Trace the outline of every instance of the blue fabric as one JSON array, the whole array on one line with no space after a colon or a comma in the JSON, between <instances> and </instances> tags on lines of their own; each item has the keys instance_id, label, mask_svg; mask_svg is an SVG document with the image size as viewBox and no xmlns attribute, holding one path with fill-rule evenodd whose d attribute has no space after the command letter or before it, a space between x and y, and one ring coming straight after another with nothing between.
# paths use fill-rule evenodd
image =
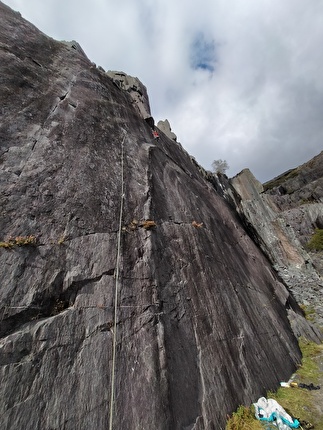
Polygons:
<instances>
[{"instance_id":1,"label":"blue fabric","mask_svg":"<svg viewBox=\"0 0 323 430\"><path fill-rule=\"evenodd\" d=\"M300 424L298 420L296 419L292 422L291 422L282 416L279 416L282 421L291 428L299 428ZM265 421L270 422L276 421L277 417L277 414L278 413L274 412L267 418L263 417L259 417L260 422L261 421ZM260 410L259 412L261 412Z\"/></svg>"},{"instance_id":2,"label":"blue fabric","mask_svg":"<svg viewBox=\"0 0 323 430\"><path fill-rule=\"evenodd\" d=\"M282 416L280 416L280 417L284 423L288 425L289 427L294 428L299 428L300 424L298 420L296 419L295 418L293 422L291 422L289 421Z\"/></svg>"},{"instance_id":3,"label":"blue fabric","mask_svg":"<svg viewBox=\"0 0 323 430\"><path fill-rule=\"evenodd\" d=\"M272 421L276 420L276 412L273 412L268 418L264 417L262 417L258 418L262 421L274 422Z\"/></svg>"}]
</instances>

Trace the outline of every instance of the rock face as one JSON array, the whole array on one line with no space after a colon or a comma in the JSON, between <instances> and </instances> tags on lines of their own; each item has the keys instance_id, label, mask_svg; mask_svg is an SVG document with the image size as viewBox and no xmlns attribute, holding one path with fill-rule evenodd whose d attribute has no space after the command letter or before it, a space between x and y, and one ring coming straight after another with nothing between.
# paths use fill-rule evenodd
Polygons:
<instances>
[{"instance_id":1,"label":"rock face","mask_svg":"<svg viewBox=\"0 0 323 430\"><path fill-rule=\"evenodd\" d=\"M317 323L323 327L323 285L322 272L315 253L308 253L303 246L307 242L315 227L319 227L321 222L323 206L323 192L320 196L320 173L323 177L322 153L312 161L300 167L293 172L289 172L262 186L247 168L229 181L235 191L226 188L226 194L233 203L248 229L272 263L276 271L292 291L298 302L307 306L311 306L315 309ZM308 199L312 194L311 203L304 203L304 195ZM308 166L313 166L313 172Z\"/></svg>"},{"instance_id":2,"label":"rock face","mask_svg":"<svg viewBox=\"0 0 323 430\"><path fill-rule=\"evenodd\" d=\"M130 93L116 86L109 76L91 63L83 53L71 45L51 40L0 2L1 38L0 42L1 94L2 113L0 131L1 140L0 189L1 209L0 286L0 373L0 409L2 429L65 430L107 429L112 415L113 429L198 430L224 428L226 416L240 404L250 403L291 375L300 361L300 352L287 315L290 310L307 325L296 302L276 275L267 259L245 230L238 216L181 147L163 135L156 145L152 140L151 128L134 105ZM111 394L113 380L115 397Z\"/></svg>"},{"instance_id":3,"label":"rock face","mask_svg":"<svg viewBox=\"0 0 323 430\"><path fill-rule=\"evenodd\" d=\"M317 156L300 166L294 169L288 171L268 182L264 184L265 192L273 196L273 198L280 209L284 210L299 206L303 204L319 202L323 203L323 152L317 155Z\"/></svg>"},{"instance_id":4,"label":"rock face","mask_svg":"<svg viewBox=\"0 0 323 430\"><path fill-rule=\"evenodd\" d=\"M157 124L157 127L170 139L174 140L175 142L177 139L177 138L176 134L171 131L171 129L169 121L167 119L163 121L159 121Z\"/></svg>"},{"instance_id":5,"label":"rock face","mask_svg":"<svg viewBox=\"0 0 323 430\"><path fill-rule=\"evenodd\" d=\"M303 246L306 245L315 228L323 228L323 151L320 154L297 168L291 170L264 184L264 189L280 210L284 217L294 230L297 237Z\"/></svg>"},{"instance_id":6,"label":"rock face","mask_svg":"<svg viewBox=\"0 0 323 430\"><path fill-rule=\"evenodd\" d=\"M123 72L117 71L108 71L107 74L113 81L118 87L128 92L131 97L134 106L138 112L144 119L149 120L151 119L150 106L147 92L146 87L142 84L138 78L132 77L128 75Z\"/></svg>"},{"instance_id":7,"label":"rock face","mask_svg":"<svg viewBox=\"0 0 323 430\"><path fill-rule=\"evenodd\" d=\"M323 228L323 151L321 153L306 163L279 176L264 184L264 191L271 199L279 209L287 221L295 231L295 233L303 246L306 245L315 228Z\"/></svg>"},{"instance_id":8,"label":"rock face","mask_svg":"<svg viewBox=\"0 0 323 430\"><path fill-rule=\"evenodd\" d=\"M323 151L317 156L300 166L283 174L264 184L264 191L280 210L281 215L285 220L286 224L292 228L301 245L305 247L316 228L323 229ZM323 323L323 264L322 262L323 252L308 252L310 258L306 258L307 263L307 267L314 266L315 270L319 276L319 280L314 280L312 275L305 271L305 278L302 286L299 290L300 302L315 309L318 316L318 322L322 327Z\"/></svg>"}]
</instances>

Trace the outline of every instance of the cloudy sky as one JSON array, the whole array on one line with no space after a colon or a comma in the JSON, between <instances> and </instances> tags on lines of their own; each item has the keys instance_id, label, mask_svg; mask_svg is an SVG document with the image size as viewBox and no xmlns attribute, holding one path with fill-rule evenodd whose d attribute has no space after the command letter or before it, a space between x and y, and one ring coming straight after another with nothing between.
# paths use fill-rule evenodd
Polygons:
<instances>
[{"instance_id":1,"label":"cloudy sky","mask_svg":"<svg viewBox=\"0 0 323 430\"><path fill-rule=\"evenodd\" d=\"M98 0L3 0L48 35L59 40L77 40L91 60L106 70L121 70L140 79L148 89L152 114L156 121L168 119L174 132L183 146L206 169L211 170L211 162L216 159L226 159L230 167L226 173L232 177L247 166L262 183L308 160L323 150L323 0Z\"/></svg>"}]
</instances>

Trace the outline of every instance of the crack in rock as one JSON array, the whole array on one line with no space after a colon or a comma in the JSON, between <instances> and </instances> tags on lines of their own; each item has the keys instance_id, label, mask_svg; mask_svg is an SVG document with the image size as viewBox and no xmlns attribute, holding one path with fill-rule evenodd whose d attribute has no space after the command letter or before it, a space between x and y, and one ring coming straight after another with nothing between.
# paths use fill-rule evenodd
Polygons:
<instances>
[{"instance_id":1,"label":"crack in rock","mask_svg":"<svg viewBox=\"0 0 323 430\"><path fill-rule=\"evenodd\" d=\"M88 284L99 282L104 275L113 276L115 269L113 268L104 272L97 277L74 281L63 292L62 290L55 295L48 296L48 291L44 291L38 294L30 305L22 306L5 306L3 312L0 330L0 338L5 337L14 332L27 323L37 320L52 317L57 315L69 308L73 306L77 296L81 289ZM21 310L10 317L5 314L11 309ZM58 277L61 281L61 289L63 277L61 273Z\"/></svg>"}]
</instances>

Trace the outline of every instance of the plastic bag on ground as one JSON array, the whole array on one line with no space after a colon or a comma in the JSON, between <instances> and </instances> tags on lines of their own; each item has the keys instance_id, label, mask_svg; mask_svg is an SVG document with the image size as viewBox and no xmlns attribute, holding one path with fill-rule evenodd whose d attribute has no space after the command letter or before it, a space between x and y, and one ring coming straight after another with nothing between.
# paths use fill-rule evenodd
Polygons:
<instances>
[{"instance_id":1,"label":"plastic bag on ground","mask_svg":"<svg viewBox=\"0 0 323 430\"><path fill-rule=\"evenodd\" d=\"M255 415L258 420L262 421L266 421L272 423L280 430L287 430L295 428L299 428L300 424L298 420L292 418L282 407L276 400L272 399L268 399L261 397L256 404L254 402L255 411Z\"/></svg>"}]
</instances>

